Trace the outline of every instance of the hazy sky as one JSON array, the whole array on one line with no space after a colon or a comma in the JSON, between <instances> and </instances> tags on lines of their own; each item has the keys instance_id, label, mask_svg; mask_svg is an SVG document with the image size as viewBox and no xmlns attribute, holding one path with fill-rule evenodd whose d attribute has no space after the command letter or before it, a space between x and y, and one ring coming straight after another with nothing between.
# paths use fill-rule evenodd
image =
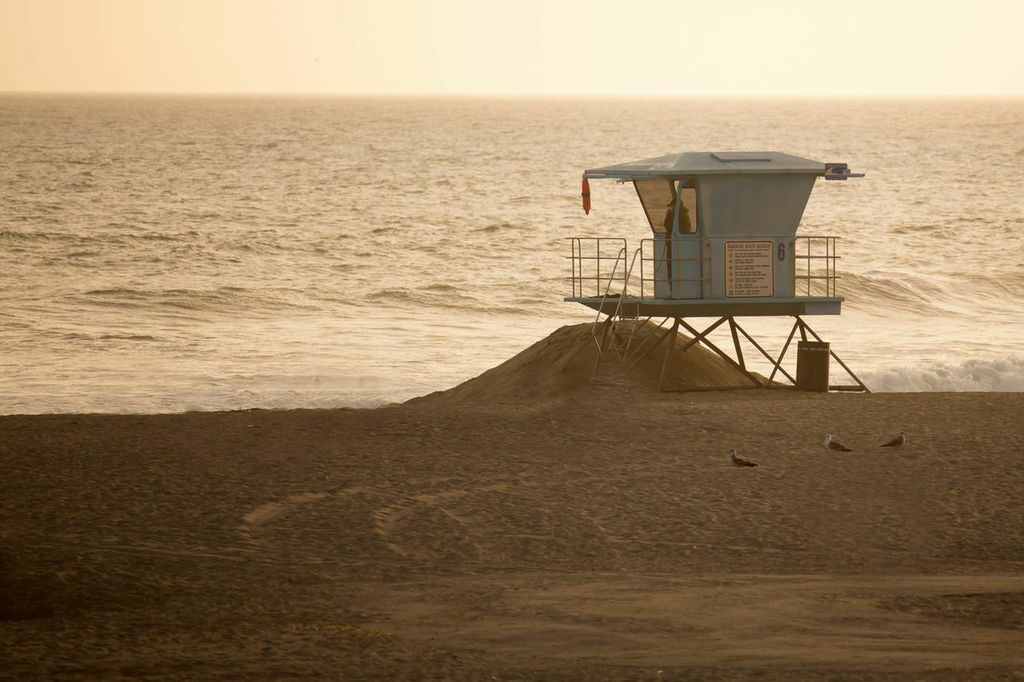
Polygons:
<instances>
[{"instance_id":1,"label":"hazy sky","mask_svg":"<svg viewBox=\"0 0 1024 682\"><path fill-rule=\"evenodd\" d=\"M419 93L558 94L1024 94L1024 0L903 1L899 0L644 0L279 0L0 0L0 91Z\"/></svg>"}]
</instances>

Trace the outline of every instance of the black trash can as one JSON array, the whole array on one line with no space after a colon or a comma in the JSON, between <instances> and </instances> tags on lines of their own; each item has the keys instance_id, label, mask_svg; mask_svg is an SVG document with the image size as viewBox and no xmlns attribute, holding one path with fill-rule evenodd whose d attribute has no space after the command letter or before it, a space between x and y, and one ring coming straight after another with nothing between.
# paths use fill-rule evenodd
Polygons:
<instances>
[{"instance_id":1,"label":"black trash can","mask_svg":"<svg viewBox=\"0 0 1024 682\"><path fill-rule=\"evenodd\" d=\"M801 390L825 392L829 391L829 370L830 352L829 343L825 342L799 341L798 346L797 371L796 380L797 388Z\"/></svg>"}]
</instances>

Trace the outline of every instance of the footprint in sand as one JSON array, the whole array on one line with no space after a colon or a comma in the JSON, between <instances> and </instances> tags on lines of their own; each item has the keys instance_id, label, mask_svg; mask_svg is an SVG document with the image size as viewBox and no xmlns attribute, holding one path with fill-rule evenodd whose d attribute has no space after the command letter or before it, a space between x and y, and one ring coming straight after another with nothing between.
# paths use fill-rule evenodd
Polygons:
<instances>
[{"instance_id":1,"label":"footprint in sand","mask_svg":"<svg viewBox=\"0 0 1024 682\"><path fill-rule=\"evenodd\" d=\"M444 505L471 495L506 490L509 483L499 482L477 488L465 489L459 488L436 492L394 497L392 502L375 510L372 515L373 531L391 551L404 558L421 554L422 550L403 546L394 540L403 519L421 514L424 507L437 511L458 526L478 556L483 554L480 537L470 521L450 510ZM324 500L330 497L358 493L386 494L382 490L363 486L342 489L300 493L261 505L244 515L239 532L248 543L256 542L259 529L298 507Z\"/></svg>"}]
</instances>

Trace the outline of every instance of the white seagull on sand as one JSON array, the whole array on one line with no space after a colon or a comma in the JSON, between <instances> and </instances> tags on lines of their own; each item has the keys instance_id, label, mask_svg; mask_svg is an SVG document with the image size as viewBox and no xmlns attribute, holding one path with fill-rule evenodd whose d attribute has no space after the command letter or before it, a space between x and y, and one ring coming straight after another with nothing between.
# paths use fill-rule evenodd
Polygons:
<instances>
[{"instance_id":1,"label":"white seagull on sand","mask_svg":"<svg viewBox=\"0 0 1024 682\"><path fill-rule=\"evenodd\" d=\"M825 434L823 443L826 448L833 451L851 452L853 451L837 441L834 441L831 434Z\"/></svg>"},{"instance_id":2,"label":"white seagull on sand","mask_svg":"<svg viewBox=\"0 0 1024 682\"><path fill-rule=\"evenodd\" d=\"M729 449L729 462L735 466L740 467L755 467L759 466L759 464L737 457L735 449Z\"/></svg>"},{"instance_id":3,"label":"white seagull on sand","mask_svg":"<svg viewBox=\"0 0 1024 682\"><path fill-rule=\"evenodd\" d=\"M887 447L898 448L905 444L906 440L905 433L906 432L900 431L898 435L879 447Z\"/></svg>"}]
</instances>

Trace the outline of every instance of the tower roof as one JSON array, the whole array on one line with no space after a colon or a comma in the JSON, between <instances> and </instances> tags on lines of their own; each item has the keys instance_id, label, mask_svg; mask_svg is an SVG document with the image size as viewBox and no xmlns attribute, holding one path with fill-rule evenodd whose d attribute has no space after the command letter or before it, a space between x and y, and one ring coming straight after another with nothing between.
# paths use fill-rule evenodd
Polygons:
<instances>
[{"instance_id":1,"label":"tower roof","mask_svg":"<svg viewBox=\"0 0 1024 682\"><path fill-rule=\"evenodd\" d=\"M589 178L607 178L630 179L703 175L770 174L800 174L825 175L826 163L773 151L760 152L686 152L586 170L583 176Z\"/></svg>"}]
</instances>

